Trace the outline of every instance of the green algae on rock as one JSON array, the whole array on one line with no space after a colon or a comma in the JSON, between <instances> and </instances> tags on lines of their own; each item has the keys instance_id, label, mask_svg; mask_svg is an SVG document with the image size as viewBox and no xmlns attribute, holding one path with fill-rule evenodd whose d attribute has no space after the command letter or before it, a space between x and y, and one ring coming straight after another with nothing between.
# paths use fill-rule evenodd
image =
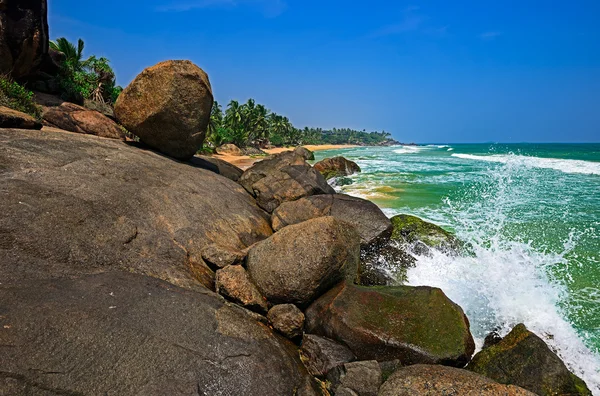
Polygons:
<instances>
[{"instance_id":1,"label":"green algae on rock","mask_svg":"<svg viewBox=\"0 0 600 396\"><path fill-rule=\"evenodd\" d=\"M464 243L449 232L434 224L425 221L415 216L403 214L394 217L391 219L393 226L392 239L397 241L414 245L415 248L418 253L424 253L429 248L433 248L449 252L457 252L464 249Z\"/></svg>"},{"instance_id":2,"label":"green algae on rock","mask_svg":"<svg viewBox=\"0 0 600 396\"><path fill-rule=\"evenodd\" d=\"M385 361L399 359L403 365L423 363L432 364L442 364L461 367L468 362L474 351L474 342L469 329L469 323L462 309L446 297L440 289L428 287L363 287L342 283L331 290L312 304L306 312L306 332L327 337L347 345L359 359Z\"/></svg>"},{"instance_id":3,"label":"green algae on rock","mask_svg":"<svg viewBox=\"0 0 600 396\"><path fill-rule=\"evenodd\" d=\"M474 356L467 369L486 376L502 384L513 384L541 395L592 395L583 380L571 373L562 361L546 344L541 338L528 330L524 324L519 324L500 342L483 350Z\"/></svg>"}]
</instances>

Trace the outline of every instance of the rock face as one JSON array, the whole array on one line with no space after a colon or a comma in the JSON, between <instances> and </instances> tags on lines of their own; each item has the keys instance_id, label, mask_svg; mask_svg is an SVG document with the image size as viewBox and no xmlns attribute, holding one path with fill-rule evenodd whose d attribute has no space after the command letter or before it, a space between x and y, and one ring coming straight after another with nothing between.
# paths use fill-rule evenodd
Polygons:
<instances>
[{"instance_id":1,"label":"rock face","mask_svg":"<svg viewBox=\"0 0 600 396\"><path fill-rule=\"evenodd\" d=\"M276 305L269 310L267 317L275 329L289 339L297 339L302 336L305 318L304 314L293 304L282 304L280 305Z\"/></svg>"},{"instance_id":2,"label":"rock face","mask_svg":"<svg viewBox=\"0 0 600 396\"><path fill-rule=\"evenodd\" d=\"M17 79L25 77L33 72L41 65L48 53L49 43L47 16L47 0L2 0L0 6L0 74L8 74Z\"/></svg>"},{"instance_id":3,"label":"rock face","mask_svg":"<svg viewBox=\"0 0 600 396\"><path fill-rule=\"evenodd\" d=\"M241 169L225 161L210 156L198 155L188 161L198 167L209 170L213 172L221 175L229 179L237 182L243 173Z\"/></svg>"},{"instance_id":4,"label":"rock face","mask_svg":"<svg viewBox=\"0 0 600 396\"><path fill-rule=\"evenodd\" d=\"M94 110L90 110L78 105L68 102L64 102L58 106L44 107L43 112L43 117L44 121L56 127L67 131L98 136L107 138L125 140L125 132L111 119Z\"/></svg>"},{"instance_id":5,"label":"rock face","mask_svg":"<svg viewBox=\"0 0 600 396\"><path fill-rule=\"evenodd\" d=\"M217 154L228 154L236 156L240 156L243 155L242 150L235 145L233 144L224 144L226 145L219 146L216 150Z\"/></svg>"},{"instance_id":6,"label":"rock face","mask_svg":"<svg viewBox=\"0 0 600 396\"><path fill-rule=\"evenodd\" d=\"M11 128L32 129L36 129L38 130L42 128L42 124L38 121L29 115L9 108L4 106L0 106L0 128Z\"/></svg>"},{"instance_id":7,"label":"rock face","mask_svg":"<svg viewBox=\"0 0 600 396\"><path fill-rule=\"evenodd\" d=\"M328 158L316 163L313 167L322 174L326 180L338 177L347 176L357 173L361 172L360 167L354 162L347 159L343 157L336 157L332 158Z\"/></svg>"},{"instance_id":8,"label":"rock face","mask_svg":"<svg viewBox=\"0 0 600 396\"><path fill-rule=\"evenodd\" d=\"M534 396L534 394L524 389L514 386L501 385L483 376L461 369L436 365L415 365L398 369L381 387L378 396L402 396L425 395L435 396L440 395L483 396Z\"/></svg>"},{"instance_id":9,"label":"rock face","mask_svg":"<svg viewBox=\"0 0 600 396\"><path fill-rule=\"evenodd\" d=\"M355 280L359 261L359 237L354 228L331 217L322 217L288 227L276 233L272 237L257 244L250 249L247 259L247 267L252 278L268 300L276 305L290 303L305 306L336 284L346 279Z\"/></svg>"},{"instance_id":10,"label":"rock face","mask_svg":"<svg viewBox=\"0 0 600 396\"><path fill-rule=\"evenodd\" d=\"M204 71L189 61L166 61L144 70L120 95L115 105L115 114L120 123L137 136L141 141L165 154L178 159L189 159L202 147L210 117L213 101L212 89L208 77Z\"/></svg>"},{"instance_id":11,"label":"rock face","mask_svg":"<svg viewBox=\"0 0 600 396\"><path fill-rule=\"evenodd\" d=\"M63 132L53 132L0 129L0 180L3 209L0 214L0 275L3 285L20 279L54 278L101 272L118 268L159 278L186 288L203 289L202 284L210 283L210 271L201 256L202 249L211 244L241 250L272 235L268 217L239 184L211 172L171 160L153 152L137 148L119 141Z\"/></svg>"},{"instance_id":12,"label":"rock face","mask_svg":"<svg viewBox=\"0 0 600 396\"><path fill-rule=\"evenodd\" d=\"M483 350L476 355L467 368L472 371L486 376L500 383L516 385L531 391L539 395L591 395L590 391L582 380L570 372L565 365L555 353L551 351L544 341L526 328L523 324L519 324L500 342Z\"/></svg>"},{"instance_id":13,"label":"rock face","mask_svg":"<svg viewBox=\"0 0 600 396\"><path fill-rule=\"evenodd\" d=\"M347 363L332 370L328 375L328 379L332 384L331 388L333 389L335 395L348 396L377 396L380 387L382 383L382 372L379 363L373 360L371 361L364 361Z\"/></svg>"},{"instance_id":14,"label":"rock face","mask_svg":"<svg viewBox=\"0 0 600 396\"><path fill-rule=\"evenodd\" d=\"M426 253L429 247L449 252L458 252L463 246L462 242L453 235L440 227L434 224L426 222L416 216L406 215L398 215L391 219L393 227L392 239L403 243L407 243L413 245L417 253Z\"/></svg>"},{"instance_id":15,"label":"rock face","mask_svg":"<svg viewBox=\"0 0 600 396\"><path fill-rule=\"evenodd\" d=\"M462 367L468 362L475 348L474 342L469 330L469 323L461 308L446 297L440 289L427 287L410 287L406 286L366 288L343 283L329 291L310 306L306 312L306 332L324 336L342 343L349 347L358 359L385 361L399 359L403 365L423 363L430 364L442 364Z\"/></svg>"},{"instance_id":16,"label":"rock face","mask_svg":"<svg viewBox=\"0 0 600 396\"><path fill-rule=\"evenodd\" d=\"M266 301L252 282L246 271L243 267L231 265L216 271L216 291L236 303L251 310L264 314L267 313L268 308Z\"/></svg>"},{"instance_id":17,"label":"rock face","mask_svg":"<svg viewBox=\"0 0 600 396\"><path fill-rule=\"evenodd\" d=\"M392 230L392 223L375 204L366 200L342 194L329 194L325 195L319 195L303 198L296 201L283 203L272 213L272 228L277 231L289 225L299 223L314 218L325 216L330 216L350 224L355 227L361 237L361 246L365 247L373 244L380 240L384 240L390 237Z\"/></svg>"},{"instance_id":18,"label":"rock face","mask_svg":"<svg viewBox=\"0 0 600 396\"><path fill-rule=\"evenodd\" d=\"M310 377L299 360L294 346L238 308L228 306L213 294L187 291L156 279L134 274L111 272L72 279L20 281L16 284L3 284L0 290L0 354L0 394L13 395L209 395L316 395Z\"/></svg>"},{"instance_id":19,"label":"rock face","mask_svg":"<svg viewBox=\"0 0 600 396\"><path fill-rule=\"evenodd\" d=\"M304 157L292 152L285 152L259 162L244 172L239 182L247 191L255 197L259 206L271 214L281 203L296 200L304 197L321 194L334 194L335 190L327 184L322 175L305 162Z\"/></svg>"},{"instance_id":20,"label":"rock face","mask_svg":"<svg viewBox=\"0 0 600 396\"><path fill-rule=\"evenodd\" d=\"M316 160L313 152L302 146L297 146L294 150L295 153L301 156L306 160L308 161L312 160Z\"/></svg>"},{"instance_id":21,"label":"rock face","mask_svg":"<svg viewBox=\"0 0 600 396\"><path fill-rule=\"evenodd\" d=\"M301 353L302 359L310 374L316 377L323 378L327 375L330 370L341 365L354 361L356 358L352 352L346 347L329 339L311 334L305 334L302 341Z\"/></svg>"}]
</instances>

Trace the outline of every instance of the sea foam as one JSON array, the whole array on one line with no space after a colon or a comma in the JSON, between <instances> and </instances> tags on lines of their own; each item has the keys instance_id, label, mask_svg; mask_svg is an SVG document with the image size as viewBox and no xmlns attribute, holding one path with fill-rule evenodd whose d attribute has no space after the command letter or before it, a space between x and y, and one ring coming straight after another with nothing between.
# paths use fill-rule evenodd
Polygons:
<instances>
[{"instance_id":1,"label":"sea foam","mask_svg":"<svg viewBox=\"0 0 600 396\"><path fill-rule=\"evenodd\" d=\"M568 173L589 174L600 175L600 162L595 162L580 160L547 158L527 156L517 155L488 155L486 156L456 153L451 156L459 158L473 160L493 162L506 164L512 162L519 163L525 166L539 168L552 169Z\"/></svg>"}]
</instances>

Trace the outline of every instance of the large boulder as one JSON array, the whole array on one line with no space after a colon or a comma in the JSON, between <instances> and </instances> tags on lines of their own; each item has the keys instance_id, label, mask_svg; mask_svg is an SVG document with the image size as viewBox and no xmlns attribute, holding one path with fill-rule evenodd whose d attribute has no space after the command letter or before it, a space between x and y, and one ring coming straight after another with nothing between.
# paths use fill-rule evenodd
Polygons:
<instances>
[{"instance_id":1,"label":"large boulder","mask_svg":"<svg viewBox=\"0 0 600 396\"><path fill-rule=\"evenodd\" d=\"M460 251L465 245L451 233L436 225L425 221L415 216L402 214L397 216L392 217L391 221L393 225L392 239L401 243L411 245L416 252L420 254L425 253L431 248L450 253L454 253Z\"/></svg>"},{"instance_id":2,"label":"large boulder","mask_svg":"<svg viewBox=\"0 0 600 396\"><path fill-rule=\"evenodd\" d=\"M120 141L70 133L0 129L0 177L2 209L0 216L0 275L3 286L24 279L69 276L119 269L153 276L187 288L203 289L202 285L211 285L214 275L202 258L202 250L212 244L240 251L272 234L268 215L257 207L252 197L236 183L212 172L171 160L159 154Z\"/></svg>"},{"instance_id":3,"label":"large boulder","mask_svg":"<svg viewBox=\"0 0 600 396\"><path fill-rule=\"evenodd\" d=\"M392 223L374 203L363 199L342 194L328 194L326 195L319 195L303 198L296 201L283 203L271 214L273 230L277 231L289 225L299 223L314 218L325 216L330 216L346 222L355 227L361 238L361 247L371 246L376 242L389 239L392 232Z\"/></svg>"},{"instance_id":4,"label":"large boulder","mask_svg":"<svg viewBox=\"0 0 600 396\"><path fill-rule=\"evenodd\" d=\"M322 174L326 180L338 177L348 176L357 173L361 172L360 167L355 162L348 160L343 157L340 156L332 158L328 158L318 162L313 167Z\"/></svg>"},{"instance_id":5,"label":"large boulder","mask_svg":"<svg viewBox=\"0 0 600 396\"><path fill-rule=\"evenodd\" d=\"M336 191L327 184L323 176L308 164L303 157L294 152L284 152L259 162L244 172L239 182L247 191L255 197L259 206L271 214L282 202L294 201L304 197L321 194L332 194Z\"/></svg>"},{"instance_id":6,"label":"large boulder","mask_svg":"<svg viewBox=\"0 0 600 396\"><path fill-rule=\"evenodd\" d=\"M572 374L561 360L546 344L542 339L528 330L523 324L519 324L505 337L499 342L480 351L468 365L467 369L483 375L503 384L513 384L529 390L539 395L592 395L583 380Z\"/></svg>"},{"instance_id":7,"label":"large boulder","mask_svg":"<svg viewBox=\"0 0 600 396\"><path fill-rule=\"evenodd\" d=\"M251 395L316 395L311 378L299 359L295 346L237 307L228 305L214 294L191 292L150 277L118 272L111 272L70 279L21 281L0 287L0 394L5 395Z\"/></svg>"},{"instance_id":8,"label":"large boulder","mask_svg":"<svg viewBox=\"0 0 600 396\"><path fill-rule=\"evenodd\" d=\"M126 135L123 129L111 119L94 110L90 110L78 105L68 102L64 102L57 106L43 107L43 120L50 125L67 131L84 134L88 134L107 138L125 140Z\"/></svg>"},{"instance_id":9,"label":"large boulder","mask_svg":"<svg viewBox=\"0 0 600 396\"><path fill-rule=\"evenodd\" d=\"M381 387L378 396L405 396L422 395L426 396L449 395L472 396L535 396L534 394L524 389L514 386L501 385L483 376L475 374L466 370L450 367L435 365L415 365L398 369Z\"/></svg>"},{"instance_id":10,"label":"large boulder","mask_svg":"<svg viewBox=\"0 0 600 396\"><path fill-rule=\"evenodd\" d=\"M342 343L349 347L358 359L385 361L399 359L403 365L423 363L430 364L441 364L462 367L468 362L474 351L475 345L469 329L469 323L462 309L446 297L440 289L428 287L378 287L368 288L342 283L332 289L312 304L306 311L306 332L324 336Z\"/></svg>"},{"instance_id":11,"label":"large boulder","mask_svg":"<svg viewBox=\"0 0 600 396\"><path fill-rule=\"evenodd\" d=\"M42 128L42 123L37 120L31 116L27 114L9 108L4 106L0 106L0 128L11 128L32 129L36 129L38 130Z\"/></svg>"},{"instance_id":12,"label":"large boulder","mask_svg":"<svg viewBox=\"0 0 600 396\"><path fill-rule=\"evenodd\" d=\"M314 153L310 150L302 146L297 146L294 150L295 153L303 157L307 161L311 160L315 160L315 158Z\"/></svg>"},{"instance_id":13,"label":"large boulder","mask_svg":"<svg viewBox=\"0 0 600 396\"><path fill-rule=\"evenodd\" d=\"M7 74L16 79L20 79L33 73L42 63L48 54L49 42L47 15L47 0L1 0L0 5L0 74Z\"/></svg>"},{"instance_id":14,"label":"large boulder","mask_svg":"<svg viewBox=\"0 0 600 396\"><path fill-rule=\"evenodd\" d=\"M242 156L243 154L242 150L234 144L225 144L216 148L216 153L221 155L226 154L236 156Z\"/></svg>"},{"instance_id":15,"label":"large boulder","mask_svg":"<svg viewBox=\"0 0 600 396\"><path fill-rule=\"evenodd\" d=\"M252 278L268 300L276 305L288 303L306 306L330 288L346 279L355 280L359 261L360 239L354 228L332 217L322 217L295 225L289 226L251 248L247 258L247 267Z\"/></svg>"},{"instance_id":16,"label":"large boulder","mask_svg":"<svg viewBox=\"0 0 600 396\"><path fill-rule=\"evenodd\" d=\"M185 160L190 158L201 148L204 141L213 103L212 89L207 74L197 66L188 61L166 61L144 70L120 95L115 105L115 114L119 122L146 144L172 157Z\"/></svg>"}]
</instances>

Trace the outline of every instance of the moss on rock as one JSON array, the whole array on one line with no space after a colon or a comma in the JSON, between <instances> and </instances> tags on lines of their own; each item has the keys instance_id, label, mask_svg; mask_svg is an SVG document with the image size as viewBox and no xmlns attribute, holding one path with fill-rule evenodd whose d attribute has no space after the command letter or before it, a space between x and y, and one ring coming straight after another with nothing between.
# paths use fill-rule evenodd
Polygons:
<instances>
[{"instance_id":1,"label":"moss on rock","mask_svg":"<svg viewBox=\"0 0 600 396\"><path fill-rule=\"evenodd\" d=\"M425 221L415 216L407 215L404 214L396 216L391 219L393 226L392 240L415 245L416 251L432 248L445 251L458 252L465 248L464 243L457 238L451 233L436 225Z\"/></svg>"}]
</instances>

